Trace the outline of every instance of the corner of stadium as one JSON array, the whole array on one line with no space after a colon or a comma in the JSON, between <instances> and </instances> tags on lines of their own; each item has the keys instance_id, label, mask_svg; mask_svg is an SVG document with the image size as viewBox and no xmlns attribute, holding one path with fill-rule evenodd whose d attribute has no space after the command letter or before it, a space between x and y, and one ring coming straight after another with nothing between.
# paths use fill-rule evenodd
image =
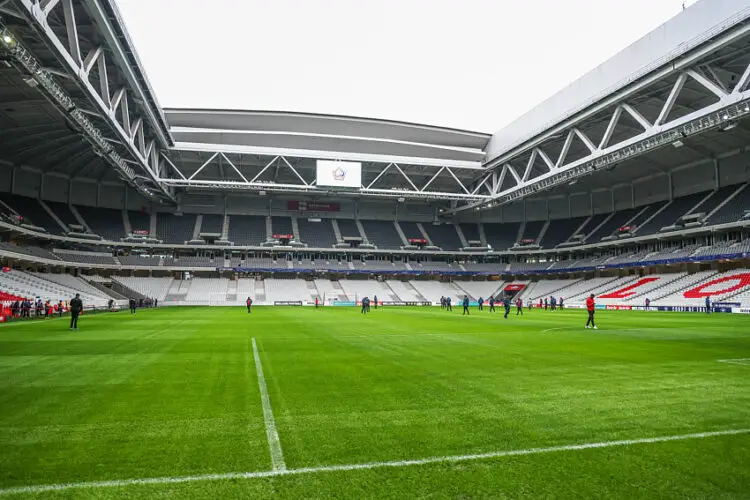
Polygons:
<instances>
[{"instance_id":1,"label":"corner of stadium","mask_svg":"<svg viewBox=\"0 0 750 500\"><path fill-rule=\"evenodd\" d=\"M365 117L278 111L162 108L151 86L114 0L0 0L0 386L0 446L9 451L0 461L0 495L120 494L134 496L410 497L417 490L436 497L555 496L742 496L750 487L750 477L741 465L750 450L750 344L746 329L750 303L750 8L748 0L702 0L494 134ZM682 460L683 470L711 468L710 479L680 477L669 464ZM71 301L78 294L83 302L79 330L68 330L68 319L79 315ZM499 473L489 479L477 463ZM592 485L571 478L593 475ZM382 492L367 488L383 480Z\"/></svg>"}]
</instances>

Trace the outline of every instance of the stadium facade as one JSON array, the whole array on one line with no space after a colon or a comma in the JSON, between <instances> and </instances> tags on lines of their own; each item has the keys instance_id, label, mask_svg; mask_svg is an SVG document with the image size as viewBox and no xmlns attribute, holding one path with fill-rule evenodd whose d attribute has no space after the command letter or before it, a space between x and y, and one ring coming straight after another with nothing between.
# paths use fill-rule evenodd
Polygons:
<instances>
[{"instance_id":1,"label":"stadium facade","mask_svg":"<svg viewBox=\"0 0 750 500\"><path fill-rule=\"evenodd\" d=\"M594 291L614 294L613 305L642 298L657 285L623 297L616 295L648 273L660 276L665 305L690 305L704 298L684 293L717 280L733 279L731 288L716 288L716 297L743 305L750 225L750 0L701 0L494 135L441 127L366 118L285 112L161 108L113 0L12 0L0 2L0 215L0 256L8 269L65 272L86 276L92 299L118 286L117 298L136 292L177 302L241 302L249 290L259 299L326 296L354 302L365 290L346 282L377 276L393 302L433 301L434 293L478 295L501 292L506 284L523 283L531 299L562 290L570 298ZM25 273L2 286L26 294L49 285L49 276ZM186 271L204 282L192 291L182 287ZM57 275L51 282L71 287L71 283Z\"/></svg>"}]
</instances>

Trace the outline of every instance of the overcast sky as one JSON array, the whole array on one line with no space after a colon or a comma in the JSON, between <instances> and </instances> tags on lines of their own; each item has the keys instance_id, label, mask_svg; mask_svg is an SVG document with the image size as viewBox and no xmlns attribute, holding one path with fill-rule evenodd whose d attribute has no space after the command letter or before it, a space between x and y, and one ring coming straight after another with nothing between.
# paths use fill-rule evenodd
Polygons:
<instances>
[{"instance_id":1,"label":"overcast sky","mask_svg":"<svg viewBox=\"0 0 750 500\"><path fill-rule=\"evenodd\" d=\"M681 11L683 0L200 0L117 0L148 76L162 107L183 107L299 111L383 118L452 127L492 133Z\"/></svg>"}]
</instances>

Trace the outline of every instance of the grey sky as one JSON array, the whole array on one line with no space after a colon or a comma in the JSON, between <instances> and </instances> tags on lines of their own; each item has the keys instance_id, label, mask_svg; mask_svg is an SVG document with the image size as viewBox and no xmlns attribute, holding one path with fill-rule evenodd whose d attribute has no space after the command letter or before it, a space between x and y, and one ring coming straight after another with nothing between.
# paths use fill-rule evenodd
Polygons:
<instances>
[{"instance_id":1,"label":"grey sky","mask_svg":"<svg viewBox=\"0 0 750 500\"><path fill-rule=\"evenodd\" d=\"M185 107L301 111L383 118L493 132L680 12L683 0L267 0L117 0L159 102L166 107Z\"/></svg>"}]
</instances>

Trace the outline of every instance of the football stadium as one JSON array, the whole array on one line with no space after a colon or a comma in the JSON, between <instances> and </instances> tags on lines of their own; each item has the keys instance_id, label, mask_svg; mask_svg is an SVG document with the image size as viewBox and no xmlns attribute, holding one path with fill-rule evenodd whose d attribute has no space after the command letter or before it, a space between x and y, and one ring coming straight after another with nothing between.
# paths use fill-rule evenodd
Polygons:
<instances>
[{"instance_id":1,"label":"football stadium","mask_svg":"<svg viewBox=\"0 0 750 500\"><path fill-rule=\"evenodd\" d=\"M750 0L700 0L494 134L393 120L300 112L161 107L115 0L0 0L0 498L747 498L750 493L750 88Z\"/></svg>"}]
</instances>

